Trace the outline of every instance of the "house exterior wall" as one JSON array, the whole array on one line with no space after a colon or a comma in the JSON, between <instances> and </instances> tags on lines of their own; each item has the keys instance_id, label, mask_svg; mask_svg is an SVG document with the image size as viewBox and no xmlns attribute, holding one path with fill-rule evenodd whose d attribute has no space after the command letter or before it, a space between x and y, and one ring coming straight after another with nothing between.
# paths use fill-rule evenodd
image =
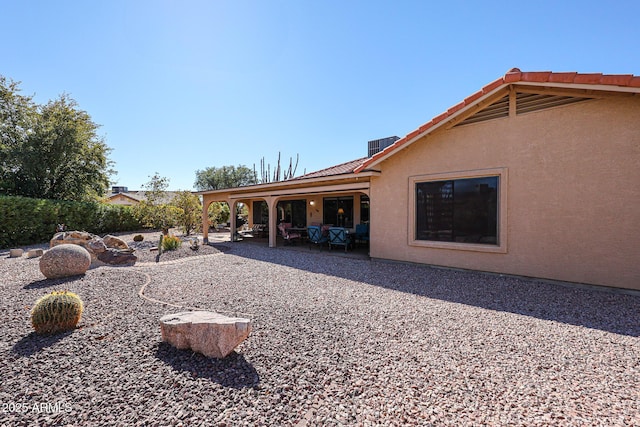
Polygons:
<instances>
[{"instance_id":1,"label":"house exterior wall","mask_svg":"<svg viewBox=\"0 0 640 427\"><path fill-rule=\"evenodd\" d=\"M393 155L378 165L382 175L371 178L371 257L379 258L634 289L640 289L640 119L640 99L636 96L606 98L434 132ZM425 247L412 242L415 228L410 202L415 182L433 174L474 173L487 169L504 171L500 211L503 216L499 236L503 250L483 251L468 244L458 249Z\"/></svg>"},{"instance_id":2,"label":"house exterior wall","mask_svg":"<svg viewBox=\"0 0 640 427\"><path fill-rule=\"evenodd\" d=\"M126 205L131 206L137 204L137 202L130 198L119 195L115 195L117 196L112 196L111 198L107 199L107 203L112 204L122 205Z\"/></svg>"}]
</instances>

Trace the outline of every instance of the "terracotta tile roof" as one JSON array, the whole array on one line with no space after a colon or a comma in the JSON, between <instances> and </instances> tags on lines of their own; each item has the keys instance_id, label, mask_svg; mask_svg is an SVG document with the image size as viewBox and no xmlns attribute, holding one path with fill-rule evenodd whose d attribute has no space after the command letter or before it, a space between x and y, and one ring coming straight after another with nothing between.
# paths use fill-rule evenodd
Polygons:
<instances>
[{"instance_id":1,"label":"terracotta tile roof","mask_svg":"<svg viewBox=\"0 0 640 427\"><path fill-rule=\"evenodd\" d=\"M588 85L611 86L613 91L617 87L640 88L640 77L631 74L617 75L607 75L600 73L554 72L547 71L541 72L523 72L517 68L513 68L503 76L488 84L478 91L421 126L382 151L377 153L355 168L353 172L357 173L377 163L384 158L411 142L414 138L431 130L438 124L462 109L469 106L484 96L503 86L518 82L523 83L534 83L539 84L550 83L566 85Z\"/></svg>"},{"instance_id":2,"label":"terracotta tile roof","mask_svg":"<svg viewBox=\"0 0 640 427\"><path fill-rule=\"evenodd\" d=\"M318 171L313 172L294 178L288 181L303 179L325 177L336 175L348 174L353 173L356 168L360 166L369 158L364 157L358 159L347 162L329 167Z\"/></svg>"}]
</instances>

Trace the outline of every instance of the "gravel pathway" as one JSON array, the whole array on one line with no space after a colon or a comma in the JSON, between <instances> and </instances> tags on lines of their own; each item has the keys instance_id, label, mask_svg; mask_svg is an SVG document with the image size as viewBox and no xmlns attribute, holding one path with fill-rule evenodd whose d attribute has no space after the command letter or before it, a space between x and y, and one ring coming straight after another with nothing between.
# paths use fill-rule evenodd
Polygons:
<instances>
[{"instance_id":1,"label":"gravel pathway","mask_svg":"<svg viewBox=\"0 0 640 427\"><path fill-rule=\"evenodd\" d=\"M324 252L275 249L242 243L213 246L210 254L120 268L99 267L74 280L45 280L38 269L38 259L0 257L0 308L4 320L0 325L0 361L4 367L0 387L0 426L64 425L227 426L245 425L372 426L385 425L640 426L640 296L550 284L532 280L346 258ZM158 318L179 309L173 306L193 307L250 317L255 325L251 336L228 357L220 361L170 347L160 341ZM77 331L53 337L34 335L29 323L29 307L41 295L55 289L71 289L85 301L85 313ZM169 307L137 296L142 286L146 297L173 304Z\"/></svg>"}]
</instances>

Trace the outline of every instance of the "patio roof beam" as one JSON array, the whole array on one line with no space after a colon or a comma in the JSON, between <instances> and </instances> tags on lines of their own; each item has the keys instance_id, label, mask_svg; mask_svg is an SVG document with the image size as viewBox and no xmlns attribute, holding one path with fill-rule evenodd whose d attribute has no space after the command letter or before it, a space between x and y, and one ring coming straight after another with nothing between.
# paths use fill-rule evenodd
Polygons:
<instances>
[{"instance_id":1,"label":"patio roof beam","mask_svg":"<svg viewBox=\"0 0 640 427\"><path fill-rule=\"evenodd\" d=\"M328 185L322 186L301 188L283 189L277 190L248 193L230 194L230 199L244 199L255 198L280 197L292 195L309 194L317 194L333 192L356 191L361 191L368 194L370 186L369 187L369 182L359 182L361 183L341 184Z\"/></svg>"},{"instance_id":2,"label":"patio roof beam","mask_svg":"<svg viewBox=\"0 0 640 427\"><path fill-rule=\"evenodd\" d=\"M369 177L381 175L380 171L370 169L357 173L353 173L333 175L324 177L300 179L296 178L289 180L262 184L258 184L233 188L217 190L196 191L194 194L199 195L204 195L243 191L250 192L256 192L260 191L267 192L275 192L280 188L285 188L294 186L304 188L308 188L325 183L339 181L355 181L359 182L368 181Z\"/></svg>"}]
</instances>

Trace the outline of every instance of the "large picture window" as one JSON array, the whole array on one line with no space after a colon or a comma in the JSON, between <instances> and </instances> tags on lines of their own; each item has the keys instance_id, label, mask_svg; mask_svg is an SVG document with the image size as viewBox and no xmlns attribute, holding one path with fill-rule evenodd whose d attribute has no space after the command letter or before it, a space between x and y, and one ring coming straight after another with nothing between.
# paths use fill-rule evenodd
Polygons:
<instances>
[{"instance_id":1,"label":"large picture window","mask_svg":"<svg viewBox=\"0 0 640 427\"><path fill-rule=\"evenodd\" d=\"M470 178L420 182L415 182L415 240L430 241L451 242L472 244L499 245L498 229L499 176L486 176Z\"/></svg>"}]
</instances>

